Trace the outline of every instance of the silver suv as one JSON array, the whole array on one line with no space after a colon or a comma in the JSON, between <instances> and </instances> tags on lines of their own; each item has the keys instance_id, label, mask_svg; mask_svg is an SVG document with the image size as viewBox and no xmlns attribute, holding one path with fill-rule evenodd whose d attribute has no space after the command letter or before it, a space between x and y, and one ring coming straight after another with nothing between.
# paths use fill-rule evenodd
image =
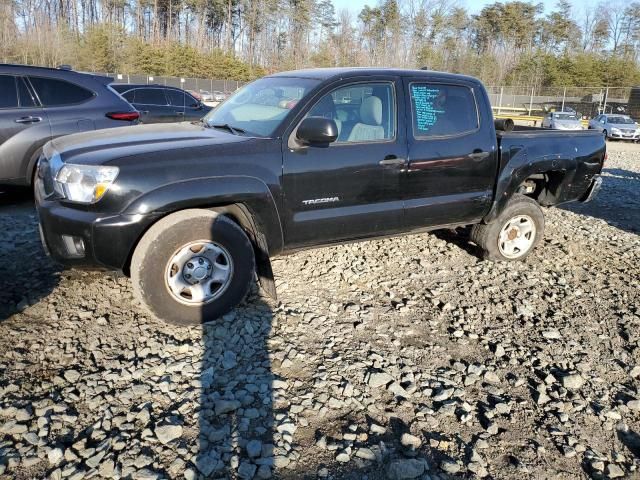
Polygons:
<instances>
[{"instance_id":1,"label":"silver suv","mask_svg":"<svg viewBox=\"0 0 640 480\"><path fill-rule=\"evenodd\" d=\"M4 64L0 64L0 186L31 186L36 164L45 143L54 138L71 133L136 124L140 115L134 108L109 87L112 78L76 72L67 67L58 69Z\"/></svg>"}]
</instances>

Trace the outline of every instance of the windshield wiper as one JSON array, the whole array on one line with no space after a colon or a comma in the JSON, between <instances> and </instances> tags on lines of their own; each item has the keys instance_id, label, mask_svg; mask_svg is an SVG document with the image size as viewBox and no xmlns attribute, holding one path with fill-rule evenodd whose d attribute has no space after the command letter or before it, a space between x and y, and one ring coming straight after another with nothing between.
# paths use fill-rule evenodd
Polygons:
<instances>
[{"instance_id":1,"label":"windshield wiper","mask_svg":"<svg viewBox=\"0 0 640 480\"><path fill-rule=\"evenodd\" d=\"M209 125L213 128L225 129L232 133L232 134L236 135L245 133L245 130L241 128L232 126L230 124L226 123L224 124L217 124Z\"/></svg>"}]
</instances>

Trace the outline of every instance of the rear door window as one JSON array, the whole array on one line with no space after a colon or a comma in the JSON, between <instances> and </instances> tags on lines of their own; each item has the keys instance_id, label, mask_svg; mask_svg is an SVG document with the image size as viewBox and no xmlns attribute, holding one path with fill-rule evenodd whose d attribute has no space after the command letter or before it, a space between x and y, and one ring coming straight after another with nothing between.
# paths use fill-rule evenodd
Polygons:
<instances>
[{"instance_id":1,"label":"rear door window","mask_svg":"<svg viewBox=\"0 0 640 480\"><path fill-rule=\"evenodd\" d=\"M79 104L88 100L94 96L94 92L67 81L58 79L39 77L29 77L29 80L34 88L43 106L59 106Z\"/></svg>"},{"instance_id":2,"label":"rear door window","mask_svg":"<svg viewBox=\"0 0 640 480\"><path fill-rule=\"evenodd\" d=\"M6 75L0 75L0 108L18 108L18 100L15 77Z\"/></svg>"},{"instance_id":3,"label":"rear door window","mask_svg":"<svg viewBox=\"0 0 640 480\"><path fill-rule=\"evenodd\" d=\"M127 100L127 101L131 103L135 103L135 90L131 90L121 95Z\"/></svg>"},{"instance_id":4,"label":"rear door window","mask_svg":"<svg viewBox=\"0 0 640 480\"><path fill-rule=\"evenodd\" d=\"M180 90L167 89L165 91L170 105L180 107L199 107L199 102L195 98L186 92L178 91Z\"/></svg>"},{"instance_id":5,"label":"rear door window","mask_svg":"<svg viewBox=\"0 0 640 480\"><path fill-rule=\"evenodd\" d=\"M37 103L33 96L24 79L19 77L15 80L17 81L18 93L20 107L23 108L36 107Z\"/></svg>"},{"instance_id":6,"label":"rear door window","mask_svg":"<svg viewBox=\"0 0 640 480\"><path fill-rule=\"evenodd\" d=\"M134 103L148 105L167 106L167 100L164 93L164 89L158 88L142 88L134 90Z\"/></svg>"},{"instance_id":7,"label":"rear door window","mask_svg":"<svg viewBox=\"0 0 640 480\"><path fill-rule=\"evenodd\" d=\"M465 86L455 85L420 83L412 83L410 87L413 132L414 138L451 136L460 135L474 131L479 128L478 112L474 95L471 89Z\"/></svg>"}]
</instances>

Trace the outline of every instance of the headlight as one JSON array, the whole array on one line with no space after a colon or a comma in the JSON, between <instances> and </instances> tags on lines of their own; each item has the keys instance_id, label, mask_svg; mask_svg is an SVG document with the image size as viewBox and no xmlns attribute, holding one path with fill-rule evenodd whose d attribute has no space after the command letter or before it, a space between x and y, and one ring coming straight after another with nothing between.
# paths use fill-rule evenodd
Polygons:
<instances>
[{"instance_id":1,"label":"headlight","mask_svg":"<svg viewBox=\"0 0 640 480\"><path fill-rule=\"evenodd\" d=\"M60 169L55 177L57 183L66 199L74 202L90 204L97 202L106 192L117 176L119 171L118 167L112 166L99 166L68 164L64 164Z\"/></svg>"},{"instance_id":2,"label":"headlight","mask_svg":"<svg viewBox=\"0 0 640 480\"><path fill-rule=\"evenodd\" d=\"M611 131L612 133L617 134L621 134L621 133L620 129L616 128L612 128Z\"/></svg>"}]
</instances>

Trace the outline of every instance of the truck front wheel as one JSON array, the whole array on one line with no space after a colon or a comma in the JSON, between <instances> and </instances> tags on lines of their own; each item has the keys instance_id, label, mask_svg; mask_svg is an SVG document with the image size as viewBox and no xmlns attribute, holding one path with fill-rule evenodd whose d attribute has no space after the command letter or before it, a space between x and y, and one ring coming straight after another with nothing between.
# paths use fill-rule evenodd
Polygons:
<instances>
[{"instance_id":1,"label":"truck front wheel","mask_svg":"<svg viewBox=\"0 0 640 480\"><path fill-rule=\"evenodd\" d=\"M240 226L227 217L207 210L185 210L161 219L146 232L135 249L131 263L131 275L134 292L137 298L155 317L173 324L192 325L211 321L223 315L240 303L247 293L254 278L255 260L251 242Z\"/></svg>"},{"instance_id":2,"label":"truck front wheel","mask_svg":"<svg viewBox=\"0 0 640 480\"><path fill-rule=\"evenodd\" d=\"M471 240L483 250L484 258L495 261L512 261L524 259L535 247L543 237L545 224L543 212L537 203L532 199L523 195L515 194L507 206L496 219L487 224L480 224L474 225L471 231Z\"/></svg>"}]
</instances>

